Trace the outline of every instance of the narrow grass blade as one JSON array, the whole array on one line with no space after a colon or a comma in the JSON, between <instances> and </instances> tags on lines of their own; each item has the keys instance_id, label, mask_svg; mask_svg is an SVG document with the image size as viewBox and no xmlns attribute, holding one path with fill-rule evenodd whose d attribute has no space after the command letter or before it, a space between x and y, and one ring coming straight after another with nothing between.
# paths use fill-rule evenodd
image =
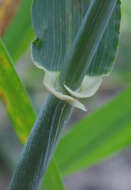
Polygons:
<instances>
[{"instance_id":1,"label":"narrow grass blade","mask_svg":"<svg viewBox=\"0 0 131 190\"><path fill-rule=\"evenodd\" d=\"M13 67L12 63L11 58L8 54L2 42L0 40L0 96L8 112L10 117L13 122L15 129L16 132L20 139L22 143L25 143L26 141L33 124L36 117L35 113L23 87Z\"/></svg>"},{"instance_id":2,"label":"narrow grass blade","mask_svg":"<svg viewBox=\"0 0 131 190\"><path fill-rule=\"evenodd\" d=\"M66 134L61 141L61 142L55 155L58 165L64 175L70 174L91 166L99 162L115 153L117 153L125 148L131 144L131 104L130 100L131 94L131 88L130 88L124 92L112 101L103 107L98 110L94 113L83 119L78 123L73 126L73 129Z\"/></svg>"},{"instance_id":3,"label":"narrow grass blade","mask_svg":"<svg viewBox=\"0 0 131 190\"><path fill-rule=\"evenodd\" d=\"M19 7L20 0L2 0L0 3L0 37L2 36L8 26L16 12L18 5Z\"/></svg>"},{"instance_id":4,"label":"narrow grass blade","mask_svg":"<svg viewBox=\"0 0 131 190\"><path fill-rule=\"evenodd\" d=\"M6 49L1 41L0 42L0 98L4 104L9 115L14 124L15 130L22 144L24 144L26 141L34 122L36 118L36 115L29 100L27 95L19 78L18 77L16 72L12 64L11 58L8 54ZM46 176L44 187L46 190L50 184L50 188L58 190L57 187L59 186L61 190L64 190L64 186L61 179L60 175L54 162L52 161L51 166L50 164L49 170ZM55 177L55 181L53 180L52 182L52 175L56 176Z\"/></svg>"},{"instance_id":5,"label":"narrow grass blade","mask_svg":"<svg viewBox=\"0 0 131 190\"><path fill-rule=\"evenodd\" d=\"M65 188L64 189L64 184L62 184L62 178L60 176L59 171L55 163L56 163L55 160L52 159L52 160L49 166L45 177L42 183L42 186L44 190L53 190L51 189L59 190L64 190Z\"/></svg>"},{"instance_id":6,"label":"narrow grass blade","mask_svg":"<svg viewBox=\"0 0 131 190\"><path fill-rule=\"evenodd\" d=\"M21 55L29 46L31 42L34 37L34 34L31 23L31 10L32 0L21 0L21 2L18 10L15 17L9 26L4 34L3 39L4 42L9 52L12 57L13 61L16 61Z\"/></svg>"}]
</instances>

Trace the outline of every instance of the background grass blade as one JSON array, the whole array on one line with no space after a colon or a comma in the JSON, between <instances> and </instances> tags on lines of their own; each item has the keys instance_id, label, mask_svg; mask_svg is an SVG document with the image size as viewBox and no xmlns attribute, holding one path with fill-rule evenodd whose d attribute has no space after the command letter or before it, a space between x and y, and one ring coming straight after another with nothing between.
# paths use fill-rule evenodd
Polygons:
<instances>
[{"instance_id":1,"label":"background grass blade","mask_svg":"<svg viewBox=\"0 0 131 190\"><path fill-rule=\"evenodd\" d=\"M20 2L20 0L1 0L0 3L0 36L2 36L8 26L12 19L15 14L15 13Z\"/></svg>"},{"instance_id":2,"label":"background grass blade","mask_svg":"<svg viewBox=\"0 0 131 190\"><path fill-rule=\"evenodd\" d=\"M0 40L0 97L3 102L10 117L13 122L15 129L15 130L21 141L23 145L26 141L30 131L36 118L36 115L28 98L19 78L18 77L16 72L14 68L13 67L11 59L6 50L2 42ZM54 189L58 190L57 188L58 186L63 190L64 186L60 177L60 175L56 166L54 162L52 161L51 165L50 165L48 173L45 180L45 184L44 187L49 190ZM55 181L49 181L52 180L52 175L56 176L55 177ZM50 189L46 188L50 185Z\"/></svg>"},{"instance_id":3,"label":"background grass blade","mask_svg":"<svg viewBox=\"0 0 131 190\"><path fill-rule=\"evenodd\" d=\"M131 93L131 88L123 93L112 101L94 113L85 118L75 125L72 130L68 132L66 136L62 139L55 156L57 160L58 166L62 171L63 175L67 175L83 169L83 168L92 166L92 165L97 163L117 152L121 150L131 144L131 105L130 101Z\"/></svg>"},{"instance_id":4,"label":"background grass blade","mask_svg":"<svg viewBox=\"0 0 131 190\"><path fill-rule=\"evenodd\" d=\"M21 0L21 2L18 10L15 17L4 34L3 39L3 40L5 43L8 50L14 61L16 61L20 56L29 46L31 42L34 37L34 35L31 23L31 10L32 0Z\"/></svg>"},{"instance_id":5,"label":"background grass blade","mask_svg":"<svg viewBox=\"0 0 131 190\"><path fill-rule=\"evenodd\" d=\"M2 42L0 40L0 95L4 104L5 105L11 119L12 120L15 127L15 130L20 139L22 143L25 143L33 124L36 117L36 116L31 105L23 87L15 71L11 62L11 59L7 52L3 46ZM25 117L26 114L26 119Z\"/></svg>"},{"instance_id":6,"label":"background grass blade","mask_svg":"<svg viewBox=\"0 0 131 190\"><path fill-rule=\"evenodd\" d=\"M53 190L51 189L60 190L64 190L64 184L62 184L62 178L60 176L59 171L55 163L57 163L53 160L52 160L49 166L45 177L43 181L42 186L44 190ZM55 172L55 176L54 174Z\"/></svg>"}]
</instances>

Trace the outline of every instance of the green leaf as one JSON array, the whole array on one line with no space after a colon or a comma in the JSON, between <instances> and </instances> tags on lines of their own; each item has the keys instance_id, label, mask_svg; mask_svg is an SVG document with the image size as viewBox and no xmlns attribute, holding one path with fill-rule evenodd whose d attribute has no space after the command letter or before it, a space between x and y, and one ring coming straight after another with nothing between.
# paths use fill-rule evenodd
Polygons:
<instances>
[{"instance_id":1,"label":"green leaf","mask_svg":"<svg viewBox=\"0 0 131 190\"><path fill-rule=\"evenodd\" d=\"M65 64L67 64L66 60L67 56L72 50L73 43L78 33L80 27L86 14L86 12L90 12L89 10L94 1L86 0L77 1L71 0L60 0L62 1L56 0L55 1L47 0L43 1L39 0L34 0L32 12L32 19L34 27L35 32L38 38L34 42L32 48L32 53L34 61L40 66L42 66L48 70L62 70ZM97 51L95 56L90 64L88 62L88 66L87 75L98 75L105 74L109 73L112 67L116 53L116 49L118 44L119 31L120 25L120 2L118 1L115 9L114 9L112 17L104 34L103 38ZM92 17L90 21L90 26L95 23L95 18L93 22ZM86 33L89 39L90 30L86 31ZM79 58L76 63L77 64Z\"/></svg>"},{"instance_id":2,"label":"green leaf","mask_svg":"<svg viewBox=\"0 0 131 190\"><path fill-rule=\"evenodd\" d=\"M2 42L0 40L0 95L4 104L5 105L11 119L12 120L15 127L15 130L20 139L22 143L25 143L33 124L36 118L36 116L33 109L31 104L21 83L13 67L11 58L8 54ZM26 115L26 119L25 121L25 117Z\"/></svg>"},{"instance_id":3,"label":"green leaf","mask_svg":"<svg viewBox=\"0 0 131 190\"><path fill-rule=\"evenodd\" d=\"M15 130L22 144L24 144L25 143L36 118L36 115L29 100L27 95L21 82L17 75L17 74L12 64L12 62L11 58L8 54L6 49L1 41L0 42L0 97L6 108L15 128ZM55 167L55 162L52 161L51 165L49 166L49 170L46 176L44 187L49 190L48 187L49 185L51 189L58 190L59 185L60 189L64 190L64 186L62 182L61 178L56 166ZM56 176L55 177L55 181L53 180L52 182L52 175Z\"/></svg>"},{"instance_id":4,"label":"green leaf","mask_svg":"<svg viewBox=\"0 0 131 190\"><path fill-rule=\"evenodd\" d=\"M20 6L17 12L15 17L4 34L3 39L4 42L8 50L14 61L16 61L21 55L29 46L31 42L34 37L34 33L32 28L31 19L31 10L32 0L21 0Z\"/></svg>"},{"instance_id":5,"label":"green leaf","mask_svg":"<svg viewBox=\"0 0 131 190\"><path fill-rule=\"evenodd\" d=\"M125 148L131 144L131 105L130 101L131 93L131 87L129 89L122 93L112 101L103 107L98 110L94 113L83 119L78 123L76 123L70 131L63 137L55 155L57 161L58 167L62 170L63 175L67 175L78 171L91 166L99 162L115 153L117 153L124 148Z\"/></svg>"},{"instance_id":6,"label":"green leaf","mask_svg":"<svg viewBox=\"0 0 131 190\"><path fill-rule=\"evenodd\" d=\"M65 188L64 189L64 184L62 184L62 177L61 179L59 171L58 169L55 163L56 163L55 160L52 160L50 165L49 166L45 177L42 183L42 186L44 190L50 190L54 189L57 190L64 190Z\"/></svg>"},{"instance_id":7,"label":"green leaf","mask_svg":"<svg viewBox=\"0 0 131 190\"><path fill-rule=\"evenodd\" d=\"M61 80L70 88L73 90L79 89L77 88L82 86L80 86L83 80L89 69L89 67L91 67L95 69L92 64L93 59L95 56L98 50L103 39L104 34L110 22L114 11L119 2L118 0L108 1L109 0L99 1L92 0L90 4L90 6L85 16L81 25L80 31L78 33L74 42L73 43L72 51L67 60L67 65L61 76ZM104 77L102 76L106 74L104 73L103 73L101 77ZM98 62L96 62L97 66ZM71 80L69 76L71 76ZM110 52L109 50L108 53Z\"/></svg>"},{"instance_id":8,"label":"green leaf","mask_svg":"<svg viewBox=\"0 0 131 190\"><path fill-rule=\"evenodd\" d=\"M111 18L107 28L105 32L102 40L100 44L96 54L94 57L92 62L89 66L87 74L88 75L94 76L99 75L106 75L111 72L113 66L115 61L116 52L118 44L119 38L120 29L121 11L120 6L120 2L118 1L116 6L114 10Z\"/></svg>"},{"instance_id":9,"label":"green leaf","mask_svg":"<svg viewBox=\"0 0 131 190\"><path fill-rule=\"evenodd\" d=\"M116 50L118 42L120 22L120 2L116 0L117 1L109 1L99 2L94 0L90 2L85 0L79 1L76 7L76 1L60 1L59 6L55 6L58 4L57 0L53 2L45 1L37 0L39 1L34 0L32 11L32 19L34 27L35 32L38 38L34 42L32 46L32 54L35 65L39 68L45 70L45 76L47 76L47 70L57 70L61 74L56 73L56 75L52 72L52 76L56 76L55 80L54 84L49 84L44 82L44 86L48 89L49 92L54 94L58 98L63 100L65 93L65 89L71 96L77 98L73 100L73 106L81 108L85 111L85 107L79 102L79 107L74 102L74 100L85 97L89 97L95 93L99 87L104 76L109 73L112 67L114 59L116 54ZM85 74L92 75L94 77L90 79L88 76L85 81ZM97 75L102 75L98 82L98 78L93 78ZM60 27L60 20L64 27ZM69 103L69 95L66 99ZM70 20L69 18L67 13L70 13ZM95 88L92 86L95 82ZM67 29L69 25L70 30ZM88 93L89 89L90 87L90 93ZM108 51L110 47L111 51ZM88 85L88 80L90 82ZM76 94L76 89L78 90ZM64 93L62 97L63 90ZM111 38L109 41L109 37ZM61 83L58 85L57 83Z\"/></svg>"},{"instance_id":10,"label":"green leaf","mask_svg":"<svg viewBox=\"0 0 131 190\"><path fill-rule=\"evenodd\" d=\"M84 16L88 9L90 2L90 0L84 0L80 1L68 0L67 1L63 0L43 0L45 1L38 0L34 0L32 11L32 20L35 32L37 36L38 37L36 41L34 41L32 49L32 54L35 61L49 70L59 70L64 67L63 66L63 62L64 64L66 54L71 51L72 45L80 26Z\"/></svg>"},{"instance_id":11,"label":"green leaf","mask_svg":"<svg viewBox=\"0 0 131 190\"><path fill-rule=\"evenodd\" d=\"M0 37L3 36L4 33L12 19L15 14L20 2L21 1L12 0L8 0L6 1L1 1L0 4Z\"/></svg>"}]
</instances>

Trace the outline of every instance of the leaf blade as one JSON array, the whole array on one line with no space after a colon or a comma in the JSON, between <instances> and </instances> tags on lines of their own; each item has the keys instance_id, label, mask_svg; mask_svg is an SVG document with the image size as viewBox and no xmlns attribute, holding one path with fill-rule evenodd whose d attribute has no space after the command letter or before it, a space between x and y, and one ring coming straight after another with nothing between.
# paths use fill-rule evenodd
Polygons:
<instances>
[{"instance_id":1,"label":"leaf blade","mask_svg":"<svg viewBox=\"0 0 131 190\"><path fill-rule=\"evenodd\" d=\"M13 0L9 1L9 0L4 1L2 0L0 4L0 36L2 36L8 26L11 21L11 20L14 15L16 11L20 1L18 0Z\"/></svg>"},{"instance_id":2,"label":"leaf blade","mask_svg":"<svg viewBox=\"0 0 131 190\"><path fill-rule=\"evenodd\" d=\"M52 160L49 166L45 177L42 183L42 185L43 189L48 190L53 190L51 189L55 187L56 190L63 190L65 189L64 184L61 183L62 179L59 173L59 171L56 163L55 160L52 159ZM56 183L57 180L59 183ZM54 174L55 172L55 176Z\"/></svg>"},{"instance_id":3,"label":"leaf blade","mask_svg":"<svg viewBox=\"0 0 131 190\"><path fill-rule=\"evenodd\" d=\"M87 73L87 75L91 76L108 75L111 71L115 62L115 58L118 45L119 39L120 30L121 12L121 5L119 1L117 1L117 3L113 12L112 16L110 20L107 28L104 34L101 42L95 56L94 57L91 64L89 66Z\"/></svg>"},{"instance_id":4,"label":"leaf blade","mask_svg":"<svg viewBox=\"0 0 131 190\"><path fill-rule=\"evenodd\" d=\"M31 0L27 1L25 0L21 0L21 2L18 10L14 18L11 23L8 27L6 31L3 36L3 40L6 45L7 48L14 61L18 60L18 59L21 55L29 46L34 37L34 33L32 28L31 19L31 8L32 2Z\"/></svg>"},{"instance_id":5,"label":"leaf blade","mask_svg":"<svg viewBox=\"0 0 131 190\"><path fill-rule=\"evenodd\" d=\"M112 101L103 107L98 110L94 113L83 119L70 130L62 139L55 156L57 161L58 166L61 170L64 175L68 175L95 164L112 155L113 153L118 152L127 146L131 144L131 116L130 118L131 112L131 105L129 102L131 94L131 87L129 89L122 93L116 98ZM68 147L68 151L64 155L63 149L67 149Z\"/></svg>"},{"instance_id":6,"label":"leaf blade","mask_svg":"<svg viewBox=\"0 0 131 190\"><path fill-rule=\"evenodd\" d=\"M34 122L36 116L23 87L15 71L11 62L12 62L10 56L8 55L2 42L0 41L0 86L0 91L2 95L3 99L3 101L14 124L15 127L16 125L15 131L16 129L17 134L21 140L22 142L22 135L20 131L24 130L23 131L23 136L25 136L25 140L27 138ZM24 115L26 115L28 116L26 122L27 128L23 128L22 126L24 123L24 119L25 121ZM21 105L21 110L19 109L19 105ZM22 103L23 101L23 104L19 104ZM23 143L25 143L24 140ZM30 116L29 114L30 112Z\"/></svg>"},{"instance_id":7,"label":"leaf blade","mask_svg":"<svg viewBox=\"0 0 131 190\"><path fill-rule=\"evenodd\" d=\"M16 132L22 144L24 144L26 141L28 137L33 124L36 118L36 115L30 102L22 84L19 78L18 77L16 72L12 64L12 62L10 56L9 56L5 47L1 40L0 41L0 98L3 102L14 125L15 129ZM50 187L57 190L58 185L60 189L64 190L64 186L61 179L60 174L55 164L56 163L52 161L51 166L50 164L50 169L47 174L45 181L44 187L48 189L49 184L47 183L50 183ZM54 171L55 176L56 174L56 179L55 183L50 181L52 175L51 171ZM20 104L22 106L19 108ZM26 119L25 117L26 114Z\"/></svg>"},{"instance_id":8,"label":"leaf blade","mask_svg":"<svg viewBox=\"0 0 131 190\"><path fill-rule=\"evenodd\" d=\"M72 43L74 40L78 31L84 16L88 9L89 8L90 0L81 0L83 1L66 0L68 1L62 0L61 1L57 0L54 1L48 0L43 1L39 0L34 0L32 10L32 21L35 33L37 37L37 42L39 41L39 43L33 43L32 48L32 53L34 61L38 64L44 67L48 70L61 70L65 61L65 57L67 53L71 51L72 47Z\"/></svg>"},{"instance_id":9,"label":"leaf blade","mask_svg":"<svg viewBox=\"0 0 131 190\"><path fill-rule=\"evenodd\" d=\"M37 36L37 40L35 40L32 46L32 54L34 61L39 67L43 67L49 70L57 70L61 71L66 63L66 59L68 55L73 47L73 44L78 33L79 29L86 14L89 10L92 3L90 0L75 1L73 0L68 2L56 0L54 3L48 1L43 2L39 1L34 1L32 12L32 20L35 32ZM88 66L87 75L104 75L109 73L113 65L119 38L120 18L120 1L117 1L113 14L110 20L107 28L104 34L103 38L97 51L95 56L92 61ZM90 28L92 23L93 23L95 19L90 19ZM87 30L87 36L91 35ZM44 13L43 18L40 16ZM59 7L55 5L59 3ZM112 52L107 51L110 49ZM106 65L104 64L106 59ZM95 13L93 16L96 17ZM36 13L39 11L39 14ZM99 13L96 14L99 16ZM97 31L98 25L96 29Z\"/></svg>"}]
</instances>

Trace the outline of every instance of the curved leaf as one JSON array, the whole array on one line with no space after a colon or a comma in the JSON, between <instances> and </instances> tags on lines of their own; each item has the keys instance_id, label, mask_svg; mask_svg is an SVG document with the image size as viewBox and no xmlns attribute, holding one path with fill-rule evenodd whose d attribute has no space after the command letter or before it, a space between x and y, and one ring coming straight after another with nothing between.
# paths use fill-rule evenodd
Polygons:
<instances>
[{"instance_id":1,"label":"curved leaf","mask_svg":"<svg viewBox=\"0 0 131 190\"><path fill-rule=\"evenodd\" d=\"M43 0L45 1L38 0L34 0L32 11L32 20L35 32L38 38L33 44L32 49L32 54L33 58L36 62L44 67L48 70L59 70L64 67L63 66L63 62L64 64L66 54L71 50L72 46L72 42L74 41L82 20L89 7L90 0L80 0L82 1L76 0L54 0L56 1L48 0Z\"/></svg>"},{"instance_id":2,"label":"curved leaf","mask_svg":"<svg viewBox=\"0 0 131 190\"><path fill-rule=\"evenodd\" d=\"M32 46L32 55L35 62L39 65L49 70L60 70L64 68L65 59L72 49L72 45L75 39L85 14L89 7L92 2L89 0L76 1L72 0L64 1L66 0L60 0L62 1L57 0L52 2L51 0L42 1L40 0L35 0L33 4L32 15L32 19L34 27L35 32L38 38L34 42ZM115 9L114 10L113 15L106 30L102 40L99 47L93 60L89 65L87 75L98 75L105 74L109 73L112 67L114 60L118 43L119 32L120 24L120 2L118 1ZM94 21L89 21L92 22Z\"/></svg>"}]
</instances>

